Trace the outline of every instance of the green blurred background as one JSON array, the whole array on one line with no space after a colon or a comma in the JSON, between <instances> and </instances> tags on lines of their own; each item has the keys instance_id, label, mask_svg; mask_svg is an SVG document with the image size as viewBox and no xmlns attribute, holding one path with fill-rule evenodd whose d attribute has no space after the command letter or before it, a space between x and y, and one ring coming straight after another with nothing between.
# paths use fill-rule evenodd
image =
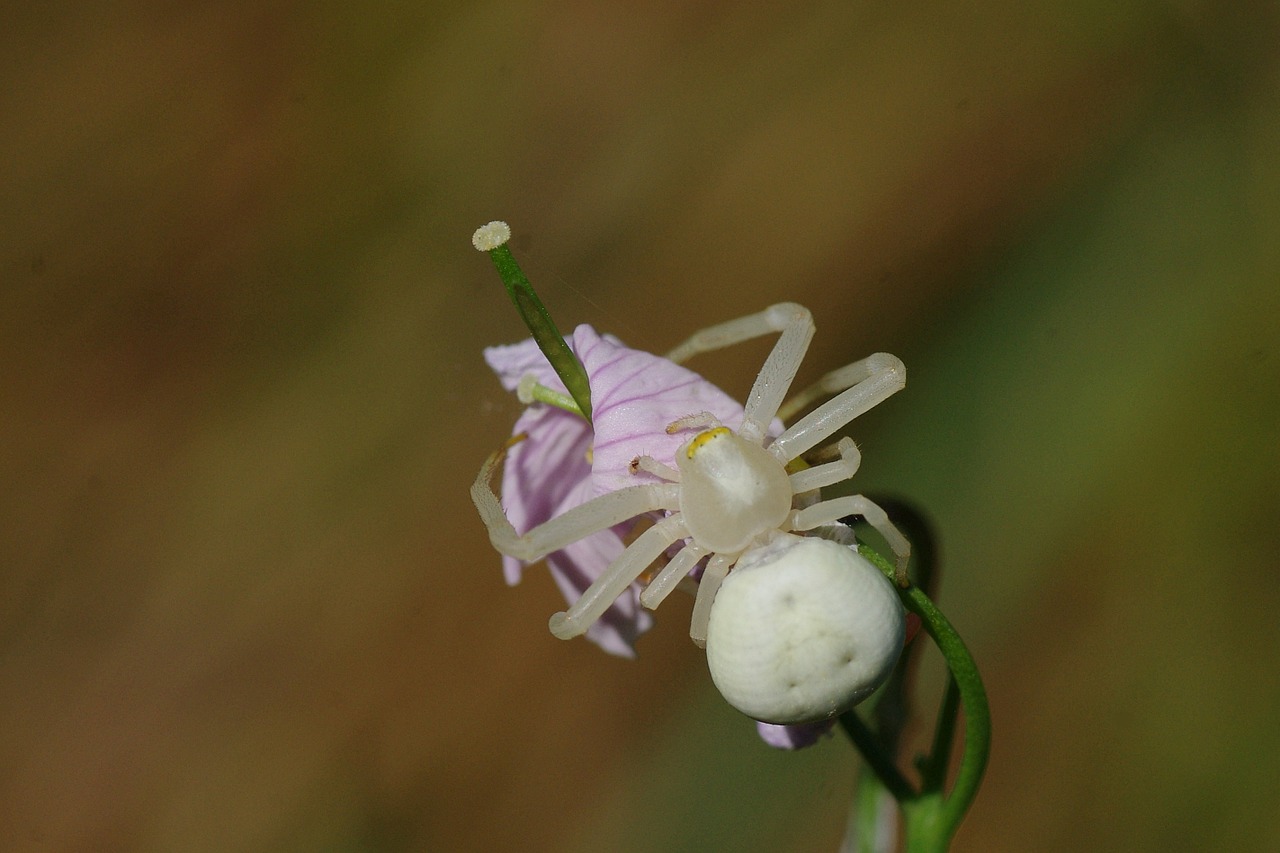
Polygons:
<instances>
[{"instance_id":1,"label":"green blurred background","mask_svg":"<svg viewBox=\"0 0 1280 853\"><path fill-rule=\"evenodd\" d=\"M212 850L833 851L842 839L853 782L852 750L840 738L798 755L771 752L717 695L686 635L689 601L668 601L632 663L546 633L560 598L542 569L508 589L466 492L480 460L505 437L518 409L483 366L480 347L523 337L489 263L469 246L471 230L494 217L513 224L517 254L564 328L584 321L659 352L697 328L786 299L811 306L819 327L801 381L879 349L904 357L909 388L852 426L866 457L857 488L908 495L935 514L947 559L941 602L973 648L988 680L996 729L990 773L956 850L1280 849L1277 482L1280 463L1280 15L1274 3L1149 2L483 3L264 3L59 3L7 10L0 40L0 264L0 461L0 848L7 850ZM742 395L768 348L763 342L698 362L711 379Z\"/></svg>"}]
</instances>

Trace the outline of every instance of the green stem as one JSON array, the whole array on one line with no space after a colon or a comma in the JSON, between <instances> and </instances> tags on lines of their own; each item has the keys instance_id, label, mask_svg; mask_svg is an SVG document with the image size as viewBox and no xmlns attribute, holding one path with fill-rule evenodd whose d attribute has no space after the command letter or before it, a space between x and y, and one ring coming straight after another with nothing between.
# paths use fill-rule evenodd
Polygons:
<instances>
[{"instance_id":1,"label":"green stem","mask_svg":"<svg viewBox=\"0 0 1280 853\"><path fill-rule=\"evenodd\" d=\"M977 793L989 757L991 720L987 696L975 663L955 629L919 586L896 590L906 609L920 616L923 627L939 648L950 671L951 679L944 697L931 754L921 762L922 785L918 795L907 798L898 797L904 814L907 845L910 851L944 851ZM944 794L951 744L960 706L965 710L964 750L950 794ZM867 546L859 546L860 553L879 567L889 578L893 578L894 566ZM868 763L879 774L876 764Z\"/></svg>"},{"instance_id":2,"label":"green stem","mask_svg":"<svg viewBox=\"0 0 1280 853\"><path fill-rule=\"evenodd\" d=\"M896 802L888 793L877 777L871 773L860 773L855 791L854 804L846 834L846 846L840 848L854 853L882 853L891 846L896 849L896 840L899 834L896 816Z\"/></svg>"},{"instance_id":3,"label":"green stem","mask_svg":"<svg viewBox=\"0 0 1280 853\"><path fill-rule=\"evenodd\" d=\"M914 799L918 794L899 770L890 754L885 750L876 734L869 729L854 709L850 709L839 716L839 722L848 736L885 788L900 802Z\"/></svg>"},{"instance_id":4,"label":"green stem","mask_svg":"<svg viewBox=\"0 0 1280 853\"><path fill-rule=\"evenodd\" d=\"M572 351L519 266L506 243L485 250L493 262L515 307L550 364L562 381L585 418L590 422L592 412L588 377L581 363Z\"/></svg>"},{"instance_id":5,"label":"green stem","mask_svg":"<svg viewBox=\"0 0 1280 853\"><path fill-rule=\"evenodd\" d=\"M949 677L938 714L933 743L927 758L920 763L920 770L923 788L941 790L945 785L958 716L960 701L958 685L954 677Z\"/></svg>"},{"instance_id":6,"label":"green stem","mask_svg":"<svg viewBox=\"0 0 1280 853\"><path fill-rule=\"evenodd\" d=\"M906 607L921 616L923 626L938 646L946 661L965 712L963 752L954 783L933 822L938 839L947 844L976 796L984 774L989 755L991 728L990 710L985 689L972 656L951 623L921 590L914 588L899 591ZM939 725L954 725L955 705L951 703L951 722ZM945 778L934 780L941 792ZM945 765L940 775L945 777Z\"/></svg>"}]
</instances>

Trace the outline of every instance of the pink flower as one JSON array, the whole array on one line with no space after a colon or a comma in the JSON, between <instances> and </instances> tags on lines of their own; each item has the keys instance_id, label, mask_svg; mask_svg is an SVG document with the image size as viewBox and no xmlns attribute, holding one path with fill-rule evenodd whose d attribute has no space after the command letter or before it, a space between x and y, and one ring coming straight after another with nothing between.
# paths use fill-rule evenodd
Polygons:
<instances>
[{"instance_id":1,"label":"pink flower","mask_svg":"<svg viewBox=\"0 0 1280 853\"><path fill-rule=\"evenodd\" d=\"M512 434L528 436L509 450L504 467L502 489L504 508L517 532L522 533L598 495L655 479L645 472L631 473L629 463L639 455L648 455L673 467L675 453L688 436L667 434L665 426L683 416L709 411L729 427L739 427L744 413L741 405L698 375L664 358L628 348L612 336L602 336L586 324L577 327L569 344L584 365L590 382L594 430L581 416L544 404L533 404L519 417ZM570 603L622 552L630 523L584 538L546 557L552 575ZM633 585L585 635L611 654L633 658L635 640L652 625L652 616L639 605L639 586ZM485 359L507 389L513 392L523 377L532 373L538 383L564 393L564 386L532 339L517 344L485 349ZM520 582L523 561L504 556L504 572L509 585Z\"/></svg>"}]
</instances>

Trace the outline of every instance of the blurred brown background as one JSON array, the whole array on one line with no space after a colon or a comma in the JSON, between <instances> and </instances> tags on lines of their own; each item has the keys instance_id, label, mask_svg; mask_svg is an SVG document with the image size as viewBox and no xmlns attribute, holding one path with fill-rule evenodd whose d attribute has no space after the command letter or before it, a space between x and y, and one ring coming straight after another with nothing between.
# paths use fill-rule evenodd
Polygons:
<instances>
[{"instance_id":1,"label":"blurred brown background","mask_svg":"<svg viewBox=\"0 0 1280 853\"><path fill-rule=\"evenodd\" d=\"M0 306L0 848L7 850L213 850L832 851L841 843L853 782L852 750L839 738L796 756L770 752L718 697L686 635L689 601L669 601L633 663L546 633L559 599L543 569L509 590L465 491L481 459L504 438L518 410L481 363L480 347L523 337L489 263L469 246L471 230L494 217L512 223L517 253L563 328L583 321L659 352L696 328L786 299L810 305L819 327L802 380L881 348L905 358L909 389L852 426L867 459L857 487L909 495L936 515L948 561L941 601L973 648L988 680L997 732L988 781L955 846L960 850L1274 849L1278 847L1277 478L1280 473L1280 32L1274 3L1145 2L500 3L56 3L5 11L0 46L1 285ZM708 376L741 395L768 347L762 343L699 362Z\"/></svg>"}]
</instances>

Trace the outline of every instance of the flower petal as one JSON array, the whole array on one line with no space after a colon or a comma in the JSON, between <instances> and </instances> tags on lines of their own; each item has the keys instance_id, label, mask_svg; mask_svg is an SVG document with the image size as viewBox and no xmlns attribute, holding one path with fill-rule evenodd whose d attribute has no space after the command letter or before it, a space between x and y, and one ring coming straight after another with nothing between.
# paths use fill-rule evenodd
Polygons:
<instances>
[{"instance_id":1,"label":"flower petal","mask_svg":"<svg viewBox=\"0 0 1280 853\"><path fill-rule=\"evenodd\" d=\"M550 406L535 405L525 411L515 425L514 434L527 437L510 448L503 467L503 508L516 531L521 534L596 496L586 455L592 432L581 417ZM545 558L555 581L572 604L622 551L625 525L590 535ZM652 616L639 605L637 588L627 591L586 634L607 652L624 657L634 657L634 642L653 625ZM525 563L515 557L503 556L504 575L508 584L519 583Z\"/></svg>"},{"instance_id":2,"label":"flower petal","mask_svg":"<svg viewBox=\"0 0 1280 853\"><path fill-rule=\"evenodd\" d=\"M534 340L531 338L518 343L485 348L483 354L486 362L497 375L504 388L513 393L521 379L527 374L534 373L539 383L567 393L564 386Z\"/></svg>"},{"instance_id":3,"label":"flower petal","mask_svg":"<svg viewBox=\"0 0 1280 853\"><path fill-rule=\"evenodd\" d=\"M502 497L507 516L518 533L522 534L552 518L561 511L566 497L590 477L590 466L585 458L590 442L590 429L580 417L550 406L534 406L527 409L516 422L513 435L525 434L526 438L509 449L503 468ZM512 585L519 581L522 562L510 557L503 557L507 582Z\"/></svg>"},{"instance_id":4,"label":"flower petal","mask_svg":"<svg viewBox=\"0 0 1280 853\"><path fill-rule=\"evenodd\" d=\"M592 475L598 495L636 484L655 481L651 474L630 472L630 461L644 454L674 467L676 451L693 436L689 431L670 435L665 431L668 424L687 415L709 412L727 426L737 429L743 417L743 407L714 385L693 372L666 359L622 345L615 337L598 335L590 326L582 325L575 330L572 346L586 367L591 386L594 432Z\"/></svg>"},{"instance_id":5,"label":"flower petal","mask_svg":"<svg viewBox=\"0 0 1280 853\"><path fill-rule=\"evenodd\" d=\"M794 725L778 725L757 721L757 731L762 740L771 747L786 750L796 750L812 746L825 736L829 735L835 724L835 719L813 723Z\"/></svg>"}]
</instances>

